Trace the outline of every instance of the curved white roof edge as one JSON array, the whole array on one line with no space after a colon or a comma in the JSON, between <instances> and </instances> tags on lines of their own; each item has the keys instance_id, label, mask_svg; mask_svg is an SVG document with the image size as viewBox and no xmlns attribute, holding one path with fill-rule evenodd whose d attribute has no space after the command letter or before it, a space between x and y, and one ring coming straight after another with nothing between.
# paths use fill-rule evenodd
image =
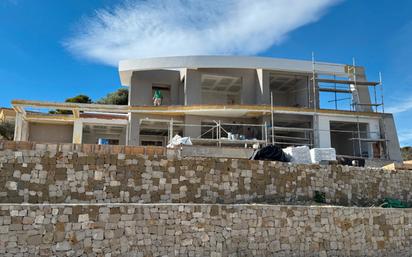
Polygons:
<instances>
[{"instance_id":1,"label":"curved white roof edge","mask_svg":"<svg viewBox=\"0 0 412 257\"><path fill-rule=\"evenodd\" d=\"M174 57L162 57L126 60L119 61L119 73L122 85L129 86L131 82L131 78L133 71L138 71L164 69L178 69L187 68L191 69L204 68L220 68L255 69L261 69L277 71L302 72L307 73L313 73L313 68L312 61L263 57L233 56L178 56ZM338 76L342 76L346 75L345 70L346 65L322 62L316 62L315 66L316 72L323 74L334 74Z\"/></svg>"}]
</instances>

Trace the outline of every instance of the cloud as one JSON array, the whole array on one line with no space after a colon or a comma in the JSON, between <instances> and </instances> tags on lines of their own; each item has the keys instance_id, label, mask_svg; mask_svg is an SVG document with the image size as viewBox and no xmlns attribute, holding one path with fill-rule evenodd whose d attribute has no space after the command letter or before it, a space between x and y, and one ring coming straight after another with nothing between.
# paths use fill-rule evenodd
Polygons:
<instances>
[{"instance_id":1,"label":"cloud","mask_svg":"<svg viewBox=\"0 0 412 257\"><path fill-rule=\"evenodd\" d=\"M398 101L398 103L389 105L389 107L385 109L385 112L394 113L399 113L406 112L412 110L412 97L409 97L409 98L402 100Z\"/></svg>"},{"instance_id":2,"label":"cloud","mask_svg":"<svg viewBox=\"0 0 412 257\"><path fill-rule=\"evenodd\" d=\"M93 16L85 19L79 24L76 33L64 42L64 46L76 55L102 63L116 66L119 60L137 58L166 56L219 54L228 55L251 55L259 53L280 42L286 37L288 33L306 24L317 21L325 12L331 6L336 4L342 0L261 0L257 1L243 0L222 0L210 1L188 0L143 0L141 1L126 1L112 8L112 10L104 9L97 10Z\"/></svg>"}]
</instances>

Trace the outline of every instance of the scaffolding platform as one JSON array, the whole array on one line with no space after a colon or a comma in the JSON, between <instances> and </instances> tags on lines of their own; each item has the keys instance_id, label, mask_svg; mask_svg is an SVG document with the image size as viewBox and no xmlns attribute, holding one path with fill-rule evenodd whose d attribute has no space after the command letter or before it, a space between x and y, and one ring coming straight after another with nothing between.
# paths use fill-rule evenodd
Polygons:
<instances>
[{"instance_id":1,"label":"scaffolding platform","mask_svg":"<svg viewBox=\"0 0 412 257\"><path fill-rule=\"evenodd\" d=\"M359 141L366 142L386 142L390 140L384 139L380 139L364 138L350 138L349 140Z\"/></svg>"},{"instance_id":2,"label":"scaffolding platform","mask_svg":"<svg viewBox=\"0 0 412 257\"><path fill-rule=\"evenodd\" d=\"M319 91L324 92L340 93L352 93L352 90L347 89L343 89L327 88L319 88Z\"/></svg>"},{"instance_id":3,"label":"scaffolding platform","mask_svg":"<svg viewBox=\"0 0 412 257\"><path fill-rule=\"evenodd\" d=\"M343 84L362 86L376 86L380 84L380 82L370 81L365 81L347 80L330 79L322 78L315 78L316 82L324 83Z\"/></svg>"}]
</instances>

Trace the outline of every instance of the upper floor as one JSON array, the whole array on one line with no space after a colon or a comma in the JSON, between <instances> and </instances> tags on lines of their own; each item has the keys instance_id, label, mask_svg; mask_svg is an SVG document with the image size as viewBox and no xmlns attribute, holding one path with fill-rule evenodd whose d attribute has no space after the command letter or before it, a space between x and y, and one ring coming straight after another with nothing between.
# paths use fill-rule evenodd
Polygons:
<instances>
[{"instance_id":1,"label":"upper floor","mask_svg":"<svg viewBox=\"0 0 412 257\"><path fill-rule=\"evenodd\" d=\"M336 109L369 112L376 109L376 101L371 101L370 90L380 83L367 81L364 68L341 64L296 60L254 57L204 56L192 56L190 57L169 57L121 61L119 65L119 71L122 84L130 87L129 102L131 106L153 105L153 98L155 91L160 91L163 99L162 105L269 105L291 107L326 109Z\"/></svg>"}]
</instances>

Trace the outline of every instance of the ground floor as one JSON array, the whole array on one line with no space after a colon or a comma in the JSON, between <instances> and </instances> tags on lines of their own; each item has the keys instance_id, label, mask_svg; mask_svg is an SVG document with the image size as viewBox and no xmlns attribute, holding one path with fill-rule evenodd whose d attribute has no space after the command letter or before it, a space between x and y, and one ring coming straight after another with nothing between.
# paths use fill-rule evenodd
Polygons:
<instances>
[{"instance_id":1,"label":"ground floor","mask_svg":"<svg viewBox=\"0 0 412 257\"><path fill-rule=\"evenodd\" d=\"M175 135L190 137L193 145L210 146L243 147L261 146L273 143L283 147L305 145L310 147L335 148L338 155L363 157L368 158L397 160L401 159L398 140L392 115L386 114L319 110L315 112L311 109L274 107L272 112L271 106L192 106L132 107L126 106L118 107L84 104L67 104L63 106L45 106L57 108L65 108L71 110L72 114L67 115L53 115L48 113L28 112L23 109L34 105L38 107L38 103L22 103L15 106L17 113L16 117L15 140L54 143L134 145L145 145L166 146Z\"/></svg>"}]
</instances>

